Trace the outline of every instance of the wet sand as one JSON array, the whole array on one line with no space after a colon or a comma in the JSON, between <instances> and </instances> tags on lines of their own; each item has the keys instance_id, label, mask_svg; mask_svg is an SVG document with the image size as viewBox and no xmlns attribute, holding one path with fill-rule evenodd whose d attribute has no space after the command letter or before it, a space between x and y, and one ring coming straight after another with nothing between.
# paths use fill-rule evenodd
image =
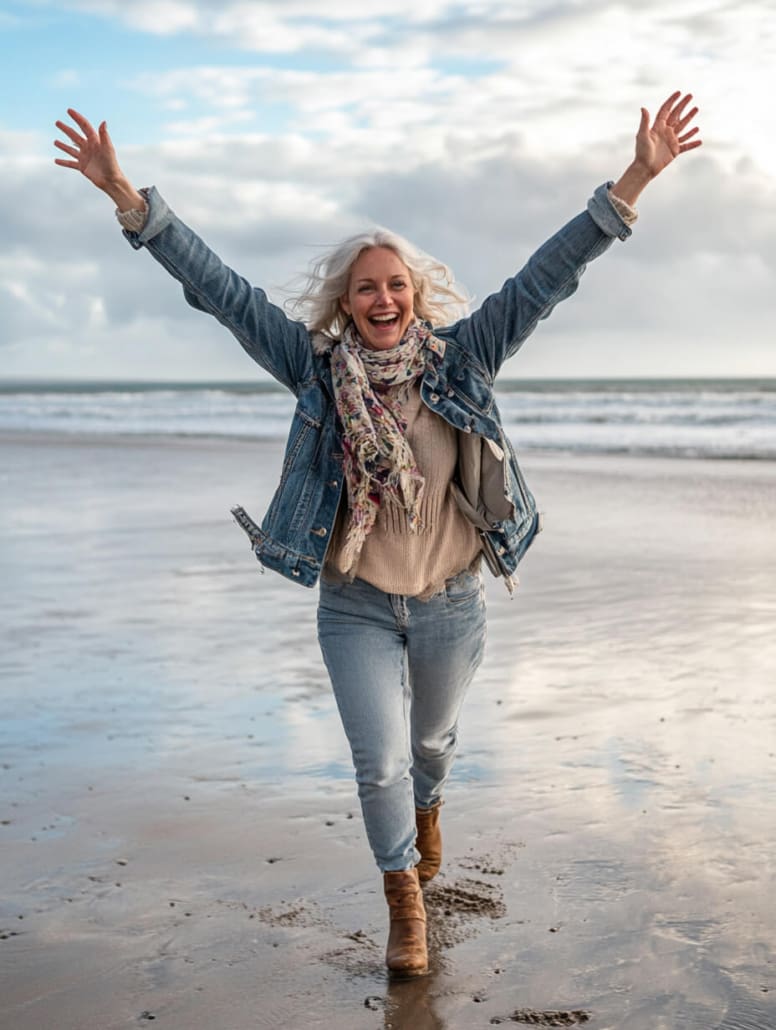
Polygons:
<instances>
[{"instance_id":1,"label":"wet sand","mask_svg":"<svg viewBox=\"0 0 776 1030\"><path fill-rule=\"evenodd\" d=\"M454 1030L494 1026L578 1026L616 1030L770 1030L776 1027L776 908L773 904L776 772L776 465L764 463L529 455L523 464L546 515L546 528L521 567L522 586L513 600L491 579L488 655L464 709L460 753L443 812L446 853L443 872L428 889L432 974L416 982L388 984L382 966L386 921L380 881L366 845L346 748L315 643L315 594L259 569L227 510L236 501L261 515L281 465L278 445L244 441L5 437L0 440L0 864L0 1027L4 1030L107 1030L154 1025L167 1030L283 1028Z\"/></svg>"}]
</instances>

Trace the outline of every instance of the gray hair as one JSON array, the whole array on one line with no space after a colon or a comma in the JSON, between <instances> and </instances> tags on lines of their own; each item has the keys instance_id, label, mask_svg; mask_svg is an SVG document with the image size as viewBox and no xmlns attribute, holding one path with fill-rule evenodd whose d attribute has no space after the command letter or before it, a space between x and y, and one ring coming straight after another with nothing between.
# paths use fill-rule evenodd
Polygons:
<instances>
[{"instance_id":1,"label":"gray hair","mask_svg":"<svg viewBox=\"0 0 776 1030\"><path fill-rule=\"evenodd\" d=\"M408 268L414 292L413 307L416 317L435 326L449 325L468 312L469 296L455 281L452 271L445 265L417 248L403 237L382 227L375 227L346 239L313 263L299 292L286 303L290 313L305 323L311 332L319 332L339 338L350 317L341 309L340 298L347 292L352 268L360 253L373 248L391 249Z\"/></svg>"}]
</instances>

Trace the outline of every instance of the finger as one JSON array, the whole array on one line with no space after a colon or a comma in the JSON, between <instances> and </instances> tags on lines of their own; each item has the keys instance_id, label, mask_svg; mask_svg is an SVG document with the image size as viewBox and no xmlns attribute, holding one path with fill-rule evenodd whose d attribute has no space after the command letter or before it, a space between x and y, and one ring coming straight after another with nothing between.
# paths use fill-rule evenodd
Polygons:
<instances>
[{"instance_id":1,"label":"finger","mask_svg":"<svg viewBox=\"0 0 776 1030\"><path fill-rule=\"evenodd\" d=\"M680 144L688 140L693 136L696 135L699 130L698 127L695 127L677 139Z\"/></svg>"},{"instance_id":2,"label":"finger","mask_svg":"<svg viewBox=\"0 0 776 1030\"><path fill-rule=\"evenodd\" d=\"M68 107L67 111L70 116L82 130L87 138L96 136L96 134L94 129L90 122L82 115L74 109Z\"/></svg>"},{"instance_id":3,"label":"finger","mask_svg":"<svg viewBox=\"0 0 776 1030\"><path fill-rule=\"evenodd\" d=\"M641 115L639 127L637 131L637 135L641 135L649 130L650 118L647 108L641 107Z\"/></svg>"},{"instance_id":4,"label":"finger","mask_svg":"<svg viewBox=\"0 0 776 1030\"><path fill-rule=\"evenodd\" d=\"M55 124L57 128L68 136L77 146L83 146L87 141L77 133L74 129L63 122L57 121Z\"/></svg>"},{"instance_id":5,"label":"finger","mask_svg":"<svg viewBox=\"0 0 776 1030\"><path fill-rule=\"evenodd\" d=\"M57 165L74 169L79 170L79 164L74 161L67 161L63 159L57 159L53 162Z\"/></svg>"},{"instance_id":6,"label":"finger","mask_svg":"<svg viewBox=\"0 0 776 1030\"><path fill-rule=\"evenodd\" d=\"M694 107L683 117L674 123L674 127L677 132L682 132L687 125L698 112L698 108Z\"/></svg>"},{"instance_id":7,"label":"finger","mask_svg":"<svg viewBox=\"0 0 776 1030\"><path fill-rule=\"evenodd\" d=\"M105 147L113 151L113 145L107 127L106 121L103 121L98 128L98 132L100 143Z\"/></svg>"},{"instance_id":8,"label":"finger","mask_svg":"<svg viewBox=\"0 0 776 1030\"><path fill-rule=\"evenodd\" d=\"M54 140L54 146L68 154L77 159L79 158L80 154L78 150L69 146L63 142L59 140Z\"/></svg>"},{"instance_id":9,"label":"finger","mask_svg":"<svg viewBox=\"0 0 776 1030\"><path fill-rule=\"evenodd\" d=\"M663 103L657 113L655 120L656 123L667 118L670 111L677 98L681 96L681 91L675 91Z\"/></svg>"},{"instance_id":10,"label":"finger","mask_svg":"<svg viewBox=\"0 0 776 1030\"><path fill-rule=\"evenodd\" d=\"M702 140L697 140L680 146L679 153L683 153L701 146L702 144Z\"/></svg>"},{"instance_id":11,"label":"finger","mask_svg":"<svg viewBox=\"0 0 776 1030\"><path fill-rule=\"evenodd\" d=\"M684 109L692 98L692 94L687 94L682 99L671 111L666 123L675 129L679 129L682 120Z\"/></svg>"}]
</instances>

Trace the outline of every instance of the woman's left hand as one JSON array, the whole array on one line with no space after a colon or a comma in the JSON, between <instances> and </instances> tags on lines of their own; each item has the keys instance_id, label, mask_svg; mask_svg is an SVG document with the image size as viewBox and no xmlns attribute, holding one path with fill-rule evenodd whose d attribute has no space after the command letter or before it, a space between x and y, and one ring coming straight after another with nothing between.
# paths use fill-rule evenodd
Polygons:
<instances>
[{"instance_id":1,"label":"woman's left hand","mask_svg":"<svg viewBox=\"0 0 776 1030\"><path fill-rule=\"evenodd\" d=\"M677 90L662 104L651 127L649 113L645 108L641 108L641 119L636 138L636 146L634 159L620 178L611 188L611 193L633 206L645 186L681 154L701 146L702 141L694 138L698 131L697 127L687 128L699 110L696 106L686 110L692 99L692 94L683 95Z\"/></svg>"},{"instance_id":2,"label":"woman's left hand","mask_svg":"<svg viewBox=\"0 0 776 1030\"><path fill-rule=\"evenodd\" d=\"M636 139L635 162L641 165L651 178L655 177L680 154L700 146L702 141L692 139L699 131L697 126L685 131L692 120L698 112L697 106L686 110L692 98L692 93L682 96L678 90L668 98L660 108L651 127L649 113L645 108L641 108L641 120Z\"/></svg>"}]
</instances>

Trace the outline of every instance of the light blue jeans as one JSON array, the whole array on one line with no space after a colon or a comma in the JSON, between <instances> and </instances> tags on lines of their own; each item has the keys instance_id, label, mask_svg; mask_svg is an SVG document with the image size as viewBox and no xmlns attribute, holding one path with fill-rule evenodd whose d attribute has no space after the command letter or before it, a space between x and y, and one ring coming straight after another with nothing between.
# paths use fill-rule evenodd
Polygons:
<instances>
[{"instance_id":1,"label":"light blue jeans","mask_svg":"<svg viewBox=\"0 0 776 1030\"><path fill-rule=\"evenodd\" d=\"M459 714L464 696L483 655L485 639L484 589L481 575L465 571L446 582L445 590L428 600L384 593L362 580L341 584L321 581L318 614L318 636L353 759L366 831L378 867L384 872L413 868L419 857L415 849L415 808L430 808L439 801L454 758Z\"/></svg>"}]
</instances>

